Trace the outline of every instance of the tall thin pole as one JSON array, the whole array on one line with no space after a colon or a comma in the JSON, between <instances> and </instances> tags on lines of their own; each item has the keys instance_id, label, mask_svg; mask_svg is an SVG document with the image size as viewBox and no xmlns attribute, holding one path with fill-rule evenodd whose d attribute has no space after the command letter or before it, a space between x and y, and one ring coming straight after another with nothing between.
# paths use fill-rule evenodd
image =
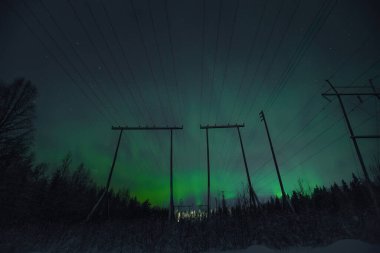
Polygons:
<instances>
[{"instance_id":1,"label":"tall thin pole","mask_svg":"<svg viewBox=\"0 0 380 253\"><path fill-rule=\"evenodd\" d=\"M349 130L350 136L355 148L364 176L366 181L366 185L368 189L373 202L374 207L378 216L380 215L380 211L378 207L377 201L377 197L374 191L373 186L365 166L365 164L362 156L357 142L357 138L376 138L379 136L355 136L352 128L346 111L341 96L345 95L350 96L357 96L361 101L360 96L376 96L380 100L380 94L376 92L376 91L373 85L372 80L369 80L371 89L372 87L373 93L348 93L350 94L344 93L339 93L337 90L329 80L325 80L330 86L334 92L333 94L325 93L321 94L325 97L328 96L335 96L337 97L346 122L346 124Z\"/></svg>"},{"instance_id":2,"label":"tall thin pole","mask_svg":"<svg viewBox=\"0 0 380 253\"><path fill-rule=\"evenodd\" d=\"M117 144L112 163L107 181L105 190L104 191L99 199L92 209L88 216L87 215L86 221L89 221L93 214L96 210L103 199L108 193L109 188L113 172L117 157L121 139L123 131L124 130L120 130L120 134L119 135Z\"/></svg>"},{"instance_id":3,"label":"tall thin pole","mask_svg":"<svg viewBox=\"0 0 380 253\"><path fill-rule=\"evenodd\" d=\"M349 130L350 136L354 145L360 164L364 174L365 178L368 181L366 182L370 182L370 179L368 173L366 169L365 164L363 159L359 148L357 142L356 138L353 137L355 137L346 111L341 97L337 90L336 89L329 80L326 80L327 82L335 93L341 107L342 112L343 112L346 123Z\"/></svg>"},{"instance_id":4,"label":"tall thin pole","mask_svg":"<svg viewBox=\"0 0 380 253\"><path fill-rule=\"evenodd\" d=\"M206 128L206 136L207 154L207 166L208 180L207 201L207 217L211 216L210 215L210 167L209 150L209 143L208 128Z\"/></svg>"},{"instance_id":5,"label":"tall thin pole","mask_svg":"<svg viewBox=\"0 0 380 253\"><path fill-rule=\"evenodd\" d=\"M174 209L173 190L173 131L174 130L170 129L170 198L169 217L169 221L175 220L174 219Z\"/></svg>"},{"instance_id":6,"label":"tall thin pole","mask_svg":"<svg viewBox=\"0 0 380 253\"><path fill-rule=\"evenodd\" d=\"M244 162L246 174L248 182L250 199L251 203L253 203L256 207L256 205L258 206L259 205L259 201L254 191L252 186L250 177L247 163L245 153L243 144L240 131L240 127L236 127L238 132L240 143L241 148Z\"/></svg>"},{"instance_id":7,"label":"tall thin pole","mask_svg":"<svg viewBox=\"0 0 380 253\"><path fill-rule=\"evenodd\" d=\"M288 203L291 208L292 208L291 204L288 201L287 196L284 189L282 180L277 161L274 150L271 138L267 124L263 110L262 112L261 110L260 115L261 119L264 123L266 131L270 146L273 159L280 186L282 194L283 204Z\"/></svg>"},{"instance_id":8,"label":"tall thin pole","mask_svg":"<svg viewBox=\"0 0 380 253\"><path fill-rule=\"evenodd\" d=\"M208 130L211 129L216 129L235 128L244 127L244 124L235 124L231 125L231 124L222 125L218 125L214 124L216 125L200 125L200 129L205 129L206 131L206 135L207 155L207 160L208 180L208 187L207 206L207 214L209 218L210 212L210 164L209 149L209 145ZM258 201L258 199L254 192L250 181L249 174L247 174L248 176L248 180L250 187L250 196L253 195L256 199L257 204L259 204ZM244 156L245 158L245 153Z\"/></svg>"}]
</instances>

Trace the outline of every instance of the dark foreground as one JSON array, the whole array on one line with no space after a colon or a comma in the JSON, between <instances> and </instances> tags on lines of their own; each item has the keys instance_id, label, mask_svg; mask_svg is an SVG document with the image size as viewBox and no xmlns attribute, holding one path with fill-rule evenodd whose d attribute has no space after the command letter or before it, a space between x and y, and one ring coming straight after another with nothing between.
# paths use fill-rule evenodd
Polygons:
<instances>
[{"instance_id":1,"label":"dark foreground","mask_svg":"<svg viewBox=\"0 0 380 253\"><path fill-rule=\"evenodd\" d=\"M58 223L34 224L26 224L15 226L2 227L0 234L0 252L198 252L212 250L241 249L255 244L266 245L272 248L286 248L296 246L319 246L328 244L341 239L358 239L373 243L380 243L380 219L375 215L368 212L359 215L340 215L335 217L321 214L301 214L301 215L273 213L266 215L261 214L257 216L249 215L239 217L223 216L215 216L208 221L194 219L171 223L161 219L139 219L127 221L106 221L95 223L70 224Z\"/></svg>"}]
</instances>

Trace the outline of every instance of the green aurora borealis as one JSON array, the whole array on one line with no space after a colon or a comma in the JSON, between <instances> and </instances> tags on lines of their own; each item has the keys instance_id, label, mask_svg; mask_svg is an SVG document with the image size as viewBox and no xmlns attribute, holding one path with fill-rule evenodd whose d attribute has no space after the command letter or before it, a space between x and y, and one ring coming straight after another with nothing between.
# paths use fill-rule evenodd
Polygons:
<instances>
[{"instance_id":1,"label":"green aurora borealis","mask_svg":"<svg viewBox=\"0 0 380 253\"><path fill-rule=\"evenodd\" d=\"M152 11L160 54L158 54L148 8L148 1L134 1L144 40L143 44L129 1L111 0L106 5L134 74L128 71L127 64L98 1L88 1L116 59L110 55L107 46L92 19L85 1L75 1L74 5L98 50L93 48L66 1L57 0L51 1L43 0L92 72L88 73L52 21L39 1L31 0L28 4L66 53L72 62L101 98L109 97L115 107L108 103L98 104L113 121L106 121L71 81L49 53L6 4L0 4L0 78L7 82L19 77L30 79L38 88L36 131L34 150L37 161L57 166L66 153L71 152L75 166L82 162L90 169L95 181L100 185L105 184L119 132L111 131L111 125L184 125L184 130L174 132L174 195L176 203L201 204L205 202L207 186L206 142L204 130L199 129L200 124L246 123L241 130L253 186L260 198L280 193L266 134L258 115L261 108L265 111L278 159L286 192L298 188L298 179L311 186L326 185L350 178L352 172L362 175L351 141L347 135L335 141L341 135L348 132L343 120L333 125L342 115L337 101L329 103L319 95L329 88L324 80L328 77L338 86L367 84L367 79L378 76L380 69L379 5L374 1L338 1L325 23L312 39L300 44L308 33L310 24L324 1L302 1L296 10L297 0L278 0L262 1L240 0L234 32L229 46L236 0L224 0L220 25L219 42L216 47L219 1L206 1L205 43L202 51L202 1L180 1L168 0L168 10L171 27L172 49L165 12L165 0L152 1ZM164 206L169 202L169 132L124 132L121 146L112 181L112 188L127 188L141 200L148 199L155 205ZM233 129L221 130L210 130L211 185L212 199L220 197L223 190L227 199L233 199L246 183L244 168L237 131ZM349 115L355 132L362 134L379 134L380 103L373 98L362 98L366 101ZM13 8L23 15L35 32L70 72L81 86L86 87L60 51L21 1L10 1ZM274 105L268 107L273 88L278 86L299 45L304 45L304 50L297 65L289 73L289 78ZM373 140L359 140L367 166L374 165L375 158L379 159L380 142ZM257 39L244 77L245 62L257 28ZM121 93L113 83L97 54L103 57L111 73L121 88ZM360 102L354 98L345 98L348 112ZM281 37L294 10L296 14L282 41ZM92 80L92 76L102 85L102 91ZM118 70L118 64L125 75L126 83ZM375 86L380 88L380 79L374 79ZM260 14L265 10L260 27ZM307 128L303 127L317 115ZM145 104L138 96L141 91ZM148 65L152 66L154 79ZM287 142L296 135L296 140Z\"/></svg>"}]
</instances>

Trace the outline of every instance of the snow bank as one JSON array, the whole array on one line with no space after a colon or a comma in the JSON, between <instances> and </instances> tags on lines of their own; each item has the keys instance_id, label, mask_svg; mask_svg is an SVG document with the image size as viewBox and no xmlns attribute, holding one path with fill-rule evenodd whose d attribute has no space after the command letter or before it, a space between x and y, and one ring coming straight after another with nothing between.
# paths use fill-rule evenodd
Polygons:
<instances>
[{"instance_id":1,"label":"snow bank","mask_svg":"<svg viewBox=\"0 0 380 253\"><path fill-rule=\"evenodd\" d=\"M257 246L252 246L244 250L240 250L224 251L220 253L283 253L281 252L290 253L338 253L342 252L343 253L380 253L380 245L374 245L370 244L357 240L341 240L325 247L312 248L310 247L291 248L286 250L277 250L268 248L264 246L256 245Z\"/></svg>"}]
</instances>

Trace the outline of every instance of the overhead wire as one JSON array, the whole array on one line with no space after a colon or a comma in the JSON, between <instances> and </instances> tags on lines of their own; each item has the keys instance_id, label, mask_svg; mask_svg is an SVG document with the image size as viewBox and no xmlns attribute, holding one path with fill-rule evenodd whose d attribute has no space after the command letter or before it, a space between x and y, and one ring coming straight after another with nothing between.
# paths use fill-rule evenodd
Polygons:
<instances>
[{"instance_id":1,"label":"overhead wire","mask_svg":"<svg viewBox=\"0 0 380 253\"><path fill-rule=\"evenodd\" d=\"M134 4L134 0L130 0L130 4L137 27L140 41L143 47L144 53L147 60L149 71L152 78L156 93L156 95L160 112L160 113L165 121L166 122L168 122L166 115L163 110L164 110L164 108L160 94L159 90L159 85L153 69L153 66L151 58L149 55L148 50L142 30L140 21L137 15L136 9Z\"/></svg>"},{"instance_id":2,"label":"overhead wire","mask_svg":"<svg viewBox=\"0 0 380 253\"><path fill-rule=\"evenodd\" d=\"M201 78L201 82L200 93L199 102L198 107L199 105L199 124L202 124L202 119L203 97L204 77L204 62L205 42L205 33L206 13L206 0L201 0L202 23L201 26L201 57L200 62L201 62L200 66ZM200 169L201 167L201 141L199 141L199 145L198 147L199 151L198 158L198 165ZM199 132L203 132L202 130Z\"/></svg>"},{"instance_id":3,"label":"overhead wire","mask_svg":"<svg viewBox=\"0 0 380 253\"><path fill-rule=\"evenodd\" d=\"M298 167L305 163L307 161L314 157L318 154L320 153L327 148L328 148L333 144L337 142L342 139L342 138L347 136L347 133L343 133L345 134L342 134L332 141L328 143L328 144L324 146L316 152L309 156L305 159L300 162L299 164L292 168L293 170ZM367 123L367 122L373 118L373 116L371 116L369 117L361 123L355 126L355 128L361 127L362 126Z\"/></svg>"},{"instance_id":4,"label":"overhead wire","mask_svg":"<svg viewBox=\"0 0 380 253\"><path fill-rule=\"evenodd\" d=\"M331 73L328 79L330 80L335 78L336 75L351 61L353 57L359 53L363 48L367 44L371 37L371 35L367 35L367 36L362 42L353 52L343 59L342 60L338 65L338 66L333 73Z\"/></svg>"},{"instance_id":5,"label":"overhead wire","mask_svg":"<svg viewBox=\"0 0 380 253\"><path fill-rule=\"evenodd\" d=\"M137 82L136 76L132 68L128 59L126 51L124 47L121 42L120 38L118 34L107 9L103 2L104 1L100 1L107 20L113 34L114 38L115 38L119 48L120 48L125 63L126 63L128 71L135 86L136 87L139 99L148 115L148 119L150 122L153 126L155 121L151 112L147 105L148 104L145 99ZM134 94L132 89L131 89L128 84L129 91L133 99L136 106L139 104L137 99ZM162 149L162 140L156 135L154 135L155 140L160 146ZM128 82L125 77L124 74L121 73L123 78L127 85ZM159 163L156 157L155 158L154 157L155 161L157 167ZM142 110L140 108L139 111L141 115L142 114ZM122 72L120 66L118 72ZM145 138L148 134L144 134ZM150 146L150 150L152 153L152 150Z\"/></svg>"},{"instance_id":6,"label":"overhead wire","mask_svg":"<svg viewBox=\"0 0 380 253\"><path fill-rule=\"evenodd\" d=\"M126 86L136 108L137 108L139 115L145 116L144 115L135 96L135 95L128 84L128 81L125 76L122 70L120 65L117 60L112 50L107 38L102 30L98 21L89 3L89 2L86 1L86 5L92 19L98 31L102 38L105 43L107 50L116 67L116 69L123 80L126 84ZM156 134L154 137L161 147L162 147L162 145L161 141ZM157 157L153 156L157 167L159 167L160 163L158 161ZM152 148L153 147L149 146L150 151L153 153ZM130 110L131 112L132 114L132 110Z\"/></svg>"},{"instance_id":7,"label":"overhead wire","mask_svg":"<svg viewBox=\"0 0 380 253\"><path fill-rule=\"evenodd\" d=\"M116 28L113 24L111 17L108 10L103 1L100 1L101 4L105 14L106 14L106 18L113 34L119 47L121 51L121 56L122 54L125 63L126 63L128 71L131 77L132 81L135 86L136 87L139 99L144 106L144 110L145 108L147 115L148 113L148 118L151 124L153 124L154 120L152 114L151 114L149 109L147 106L148 103L146 101L137 82L137 80L134 72L128 59L126 51L124 47L116 30ZM129 93L133 94L132 89ZM136 99L134 99L135 103L137 103Z\"/></svg>"},{"instance_id":8,"label":"overhead wire","mask_svg":"<svg viewBox=\"0 0 380 253\"><path fill-rule=\"evenodd\" d=\"M166 95L166 100L168 101L169 105L169 111L173 118L174 115L173 106L172 106L170 94L169 90L169 86L167 80L164 68L163 60L162 57L160 47L158 40L156 25L154 21L154 19L152 9L152 0L148 0L148 4L149 18L151 22L151 26L153 31L154 43L155 43L156 51L158 55L159 61L161 68L162 76L165 88Z\"/></svg>"},{"instance_id":9,"label":"overhead wire","mask_svg":"<svg viewBox=\"0 0 380 253\"><path fill-rule=\"evenodd\" d=\"M66 0L69 5L76 20L77 20L85 34L88 40L91 44L94 49L96 54L102 65L106 71L107 75L108 76L115 87L120 98L132 115L133 115L133 112L127 102L126 103L127 100L119 85L109 68L96 45L93 40L92 37L88 31L76 9L72 2L71 1L73 0Z\"/></svg>"},{"instance_id":10,"label":"overhead wire","mask_svg":"<svg viewBox=\"0 0 380 253\"><path fill-rule=\"evenodd\" d=\"M214 104L215 88L214 89L215 83L215 73L217 58L219 49L220 29L221 20L223 4L223 0L219 0L218 16L217 21L216 35L215 46L215 50L212 69L210 91L211 92L210 97L210 101L208 109L207 117L207 121L209 122L211 110L212 110L212 105Z\"/></svg>"},{"instance_id":11,"label":"overhead wire","mask_svg":"<svg viewBox=\"0 0 380 253\"><path fill-rule=\"evenodd\" d=\"M238 99L248 72L248 67L252 57L252 54L257 44L258 35L261 30L261 28L263 21L267 8L268 2L270 1L265 1L264 5L259 18L257 27L255 27L253 38L251 42L245 62L243 70L243 74L241 76L240 81L239 79L238 89L234 99L233 100L232 112L232 116L234 116L237 103ZM233 133L228 137L230 138L225 138L224 143L222 146L225 147L225 146L230 147L231 143L236 137ZM227 164L228 168L230 165L232 155L230 152L227 160L224 161L224 166ZM246 92L246 98L242 100L243 102L243 106L241 107L244 107L247 100L248 100L248 96L250 92ZM225 151L223 156L221 157L226 157L227 155L227 151ZM236 117L235 121L239 121L239 117ZM251 86L247 89L251 90ZM276 20L275 20L274 24L278 21ZM228 145L227 143L228 140Z\"/></svg>"},{"instance_id":12,"label":"overhead wire","mask_svg":"<svg viewBox=\"0 0 380 253\"><path fill-rule=\"evenodd\" d=\"M181 92L180 93L179 88L176 62L174 50L172 31L172 25L170 19L168 7L168 0L165 0L164 5L165 11L165 15L168 31L169 42L170 52L172 62L174 78L176 92L177 94L178 108L182 109L179 109L180 121L183 122L184 105L184 99Z\"/></svg>"},{"instance_id":13,"label":"overhead wire","mask_svg":"<svg viewBox=\"0 0 380 253\"><path fill-rule=\"evenodd\" d=\"M346 57L345 56L335 69L330 75L328 79L331 79L335 77L343 67L347 65L350 61L363 47L368 41L369 37L367 37L355 50ZM286 132L289 127L295 122L296 118L298 118L304 110L307 110L314 100L312 99L308 99L305 104L301 106L301 110L294 117L290 119L283 129L283 131L277 135L274 139L277 140L280 135L284 132ZM313 93L313 94L316 92L320 93L321 92L323 88L322 89L318 91L318 86ZM322 108L321 111L325 109L329 104L328 104ZM312 97L316 99L316 96Z\"/></svg>"},{"instance_id":14,"label":"overhead wire","mask_svg":"<svg viewBox=\"0 0 380 253\"><path fill-rule=\"evenodd\" d=\"M125 87L127 88L128 92L132 99L134 104L138 111L138 114L143 116L145 114L143 114L141 109L133 92L128 84L128 81L125 76L122 70L120 65L117 60L108 41L108 40L100 26L98 20L95 15L93 10L88 1L85 2L85 3L93 22L106 46L107 51L113 62L116 67L116 69L122 79L125 83ZM121 89L119 88L119 89L121 93ZM128 103L125 100L126 104ZM132 109L131 112L132 114Z\"/></svg>"},{"instance_id":15,"label":"overhead wire","mask_svg":"<svg viewBox=\"0 0 380 253\"><path fill-rule=\"evenodd\" d=\"M69 70L65 66L58 58L49 48L44 41L35 31L22 15L12 7L12 5L6 1L5 2L13 13L18 17L27 28L37 39L42 45L48 53L61 68L63 71L69 78L75 86L79 89L83 96L87 98L94 106L99 113L109 122L114 121L104 111L93 100L81 86L71 74ZM70 60L67 55L57 42L56 40L46 28L38 18L27 3L23 1L24 6L27 8L33 17L42 28L43 30L54 43L69 64L73 68L77 71L76 67ZM81 74L79 73L80 77L85 84L88 84Z\"/></svg>"},{"instance_id":16,"label":"overhead wire","mask_svg":"<svg viewBox=\"0 0 380 253\"><path fill-rule=\"evenodd\" d=\"M268 35L266 40L257 65L253 74L252 80L250 82L250 88L246 94L250 94L253 87L257 87L255 85L255 81L257 77L259 71L269 46L276 26L279 19L280 13L282 12L284 5L284 0L282 0L279 8L276 13L274 22L273 23L270 29L269 35ZM250 115L254 104L256 103L257 98L261 92L262 86L263 88L263 83L259 84L259 86L257 90L254 94L253 98L250 99L245 101L250 101L251 99L251 103L249 107L250 109L247 115ZM245 109L245 106L241 107Z\"/></svg>"},{"instance_id":17,"label":"overhead wire","mask_svg":"<svg viewBox=\"0 0 380 253\"><path fill-rule=\"evenodd\" d=\"M300 4L302 0L298 0L296 3L296 5L291 14L289 19L288 20L284 30L282 33L278 44L274 51L274 53L271 59L266 71L263 76L264 76L262 81L263 85L265 85L268 78L269 74L271 71L274 64L275 59L277 59L278 55L283 44L284 40L286 36L289 32L289 30L295 18L300 6Z\"/></svg>"},{"instance_id":18,"label":"overhead wire","mask_svg":"<svg viewBox=\"0 0 380 253\"><path fill-rule=\"evenodd\" d=\"M39 0L40 5L42 6L55 26L62 36L66 41L69 46L86 70L86 71L91 78L93 83L97 84L97 87L102 90L100 91L106 101L106 103L110 105L115 112L118 113L119 111L108 96L106 91L104 90L102 85L94 75L94 74L90 69L90 68L86 62L75 47L74 47L72 42L67 34L62 28L50 10L44 2L45 1Z\"/></svg>"},{"instance_id":19,"label":"overhead wire","mask_svg":"<svg viewBox=\"0 0 380 253\"><path fill-rule=\"evenodd\" d=\"M253 87L255 87L254 85L257 74L260 68L269 45L273 35L273 33L278 22L279 18L284 6L284 0L282 0L278 9L275 15L274 21L271 26L269 34L264 44L264 48L261 53L258 63L254 71L252 79L249 83L250 83L250 85L246 94L250 94ZM262 88L262 84L260 85L259 86L259 90L254 94L256 94L251 101L255 101ZM225 146L227 141L227 138L226 138L223 146ZM226 151L223 156L225 158L227 154L226 155ZM243 108L245 107L245 103L242 107ZM223 163L226 164L226 161ZM231 139L229 139L230 141L231 143ZM248 101L248 98L247 100L244 101ZM229 145L228 145L226 146L231 146Z\"/></svg>"},{"instance_id":20,"label":"overhead wire","mask_svg":"<svg viewBox=\"0 0 380 253\"><path fill-rule=\"evenodd\" d=\"M217 107L216 108L216 117L215 122L218 122L218 118L220 111L221 106L222 108L221 101L222 103L225 88L225 84L230 60L230 56L232 45L232 43L236 28L235 29L238 13L240 0L237 0L236 3L233 14L232 29L228 42L227 50L226 61L222 77L221 89L220 96L216 103Z\"/></svg>"},{"instance_id":21,"label":"overhead wire","mask_svg":"<svg viewBox=\"0 0 380 253\"><path fill-rule=\"evenodd\" d=\"M224 71L223 69L221 88L220 86L221 91L218 100L218 96L215 96L215 101L214 102L216 106L215 122L217 124L220 111L220 109L222 106L221 101L222 103L225 87L226 77L227 75L230 59L231 50L232 46L233 39L235 32L236 28L235 28L239 10L240 0L237 0L233 11L232 26L230 35L228 41L226 57L226 62L224 66ZM224 160L226 156L220 156L221 159L217 159L220 160ZM226 150L225 145L221 145L222 149ZM222 153L219 147L218 151L218 155ZM226 138L224 142L226 142Z\"/></svg>"},{"instance_id":22,"label":"overhead wire","mask_svg":"<svg viewBox=\"0 0 380 253\"><path fill-rule=\"evenodd\" d=\"M357 78L356 78L348 85L351 86L352 86L362 78L371 70L377 65L380 63L380 57L378 58L374 61L372 62L370 66L360 73Z\"/></svg>"},{"instance_id":23,"label":"overhead wire","mask_svg":"<svg viewBox=\"0 0 380 253\"><path fill-rule=\"evenodd\" d=\"M272 90L265 103L264 108L266 108L269 101L273 96L278 96L284 86L284 81L286 77L290 72L289 71L294 68L298 64L300 59L301 59L304 52L305 46L308 42L311 44L316 35L319 31L331 13L335 4L331 6L330 11L327 11L323 17L323 15L326 10L329 1L325 0L314 17L306 32L298 45L296 49L293 53L287 66L282 73L283 78L280 78L280 81L278 83L281 88L276 95L272 94L276 91L276 89ZM247 115L248 116L253 109L255 103L251 103L251 105ZM287 28L288 30L291 23L289 22ZM297 57L302 51L301 57ZM238 117L242 114L242 110L241 110ZM284 37L287 34L283 33ZM256 125L255 131L257 127Z\"/></svg>"},{"instance_id":24,"label":"overhead wire","mask_svg":"<svg viewBox=\"0 0 380 253\"><path fill-rule=\"evenodd\" d=\"M308 31L303 38L296 51L293 55L287 68L283 73L277 92L274 96L273 100L269 104L267 107L270 109L277 100L280 94L287 84L291 76L301 61L304 55L311 45L319 32L322 28L330 16L335 7L337 3L337 0L332 1L329 6L330 0L326 0L315 17L312 23L309 27Z\"/></svg>"},{"instance_id":25,"label":"overhead wire","mask_svg":"<svg viewBox=\"0 0 380 253\"><path fill-rule=\"evenodd\" d=\"M121 90L119 85L109 68L96 45L87 29L74 6L71 1L72 0L67 0L74 15L76 19L79 23L82 29L85 33L87 38L90 42L96 53L98 57L105 69L111 81L117 89L118 92L122 100L125 104L131 116L135 118L136 122L138 122L138 117L131 108L131 106L125 101L129 101L125 96L125 95ZM100 34L106 45L107 50L120 73L121 71L119 64L117 63L116 58L112 52L111 48L106 37L100 28L99 24L88 2L85 3L91 16ZM141 110L137 103L136 98L134 102L136 107L142 116ZM134 97L133 92L131 95L132 99ZM156 164L158 164L157 159L153 158L156 160ZM119 74L123 77L122 73Z\"/></svg>"},{"instance_id":26,"label":"overhead wire","mask_svg":"<svg viewBox=\"0 0 380 253\"><path fill-rule=\"evenodd\" d=\"M344 119L344 116L341 116L335 121L326 128L320 132L311 139L306 143L299 149L284 161L281 166L285 166L283 165L286 164L302 152L309 146L316 141L322 136L335 127ZM360 105L360 104L356 106L349 111L348 114L349 115L357 109ZM262 166L265 167L265 166L266 165Z\"/></svg>"},{"instance_id":27,"label":"overhead wire","mask_svg":"<svg viewBox=\"0 0 380 253\"><path fill-rule=\"evenodd\" d=\"M249 63L250 63L252 56L252 54L256 46L258 35L261 29L262 22L266 11L268 1L265 1L264 6L261 12L258 23L257 27L255 27L254 34L252 41L250 44L248 51L247 57L246 57L243 70L243 74L242 74L240 79L239 80L238 89L234 99L233 100L232 113L232 117L235 113L235 110L240 93L241 92L244 81L248 72ZM235 121L239 120L237 119L237 117Z\"/></svg>"},{"instance_id":28,"label":"overhead wire","mask_svg":"<svg viewBox=\"0 0 380 253\"><path fill-rule=\"evenodd\" d=\"M284 86L288 82L286 78L299 63L303 55L310 45L330 15L336 4L335 0L331 6L328 5L329 1L325 0L323 4L322 4L310 25L307 31L304 35L301 41L298 45L289 62L286 68L282 74L283 77L280 82L280 89L275 96L276 97L279 95ZM251 105L247 115L248 116L251 112L255 103L251 103ZM268 96L267 101L264 103L266 104L272 96ZM256 131L257 126L255 126L254 131ZM270 106L271 107L277 98L273 102ZM239 116L242 112L242 109L239 114Z\"/></svg>"}]
</instances>

